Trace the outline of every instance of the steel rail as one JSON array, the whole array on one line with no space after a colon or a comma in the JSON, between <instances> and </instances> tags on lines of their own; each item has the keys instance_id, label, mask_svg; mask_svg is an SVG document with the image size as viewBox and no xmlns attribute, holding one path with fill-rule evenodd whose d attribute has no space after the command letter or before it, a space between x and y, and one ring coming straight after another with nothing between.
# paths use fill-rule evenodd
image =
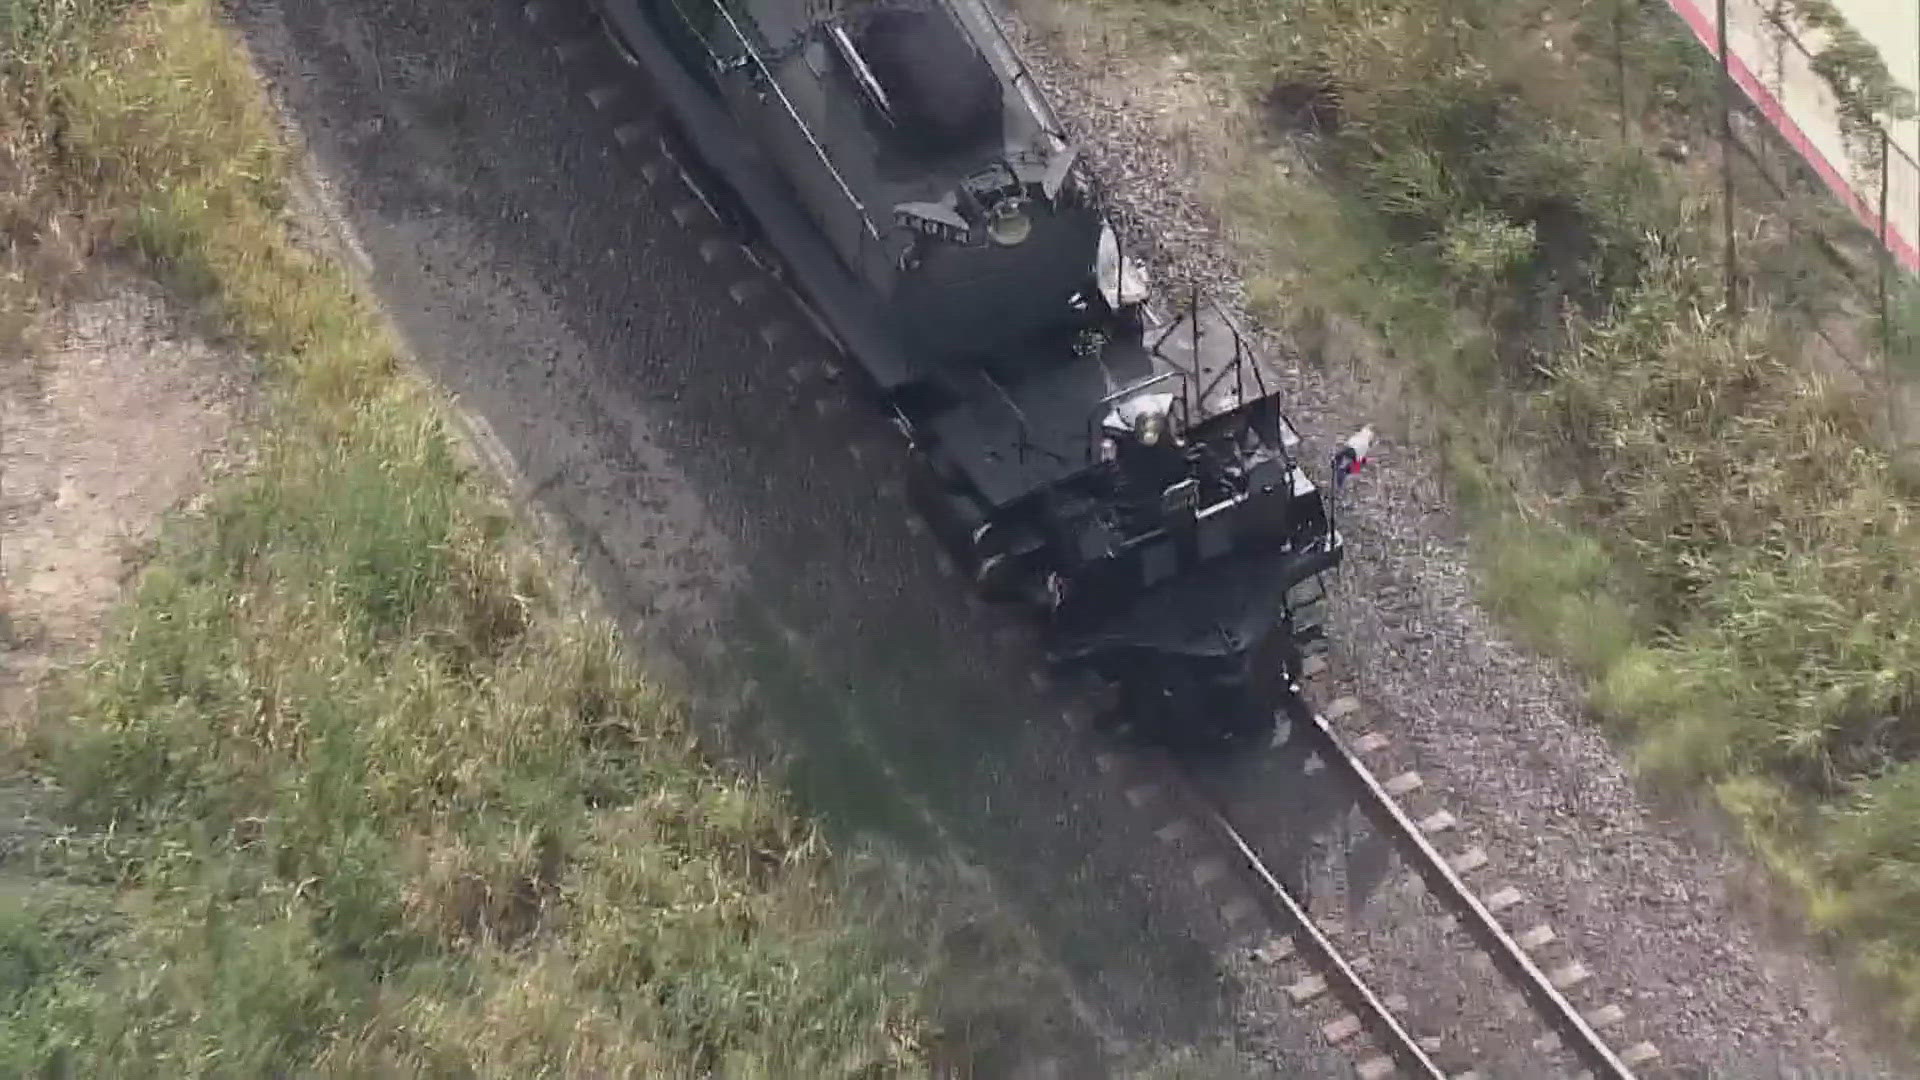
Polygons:
<instances>
[{"instance_id":1,"label":"steel rail","mask_svg":"<svg viewBox=\"0 0 1920 1080\"><path fill-rule=\"evenodd\" d=\"M1315 923L1305 909L1266 867L1255 851L1223 815L1209 806L1208 815L1217 829L1232 843L1248 866L1268 888L1272 899L1280 905L1298 928L1297 944L1306 950L1322 971L1331 971L1343 985L1339 995L1354 1007L1362 1024L1372 1032L1386 1054L1415 1075L1440 1080L1447 1080L1447 1076Z\"/></svg>"},{"instance_id":2,"label":"steel rail","mask_svg":"<svg viewBox=\"0 0 1920 1080\"><path fill-rule=\"evenodd\" d=\"M1561 1038L1583 1065L1598 1077L1634 1080L1634 1072L1617 1056L1505 929L1374 775L1342 741L1323 715L1315 712L1309 725L1331 752L1331 764L1357 783L1368 794L1363 809L1403 852L1437 898L1451 907L1467 930Z\"/></svg>"}]
</instances>

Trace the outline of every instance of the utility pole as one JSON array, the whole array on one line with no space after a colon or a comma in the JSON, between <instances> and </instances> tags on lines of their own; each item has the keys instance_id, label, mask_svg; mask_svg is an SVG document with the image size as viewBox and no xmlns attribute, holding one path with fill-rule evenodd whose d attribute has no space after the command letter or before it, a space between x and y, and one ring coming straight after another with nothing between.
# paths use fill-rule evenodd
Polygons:
<instances>
[{"instance_id":1,"label":"utility pole","mask_svg":"<svg viewBox=\"0 0 1920 1080\"><path fill-rule=\"evenodd\" d=\"M1615 52L1615 76L1620 137L1623 146L1628 143L1628 101L1626 83L1626 68L1624 54L1624 6L1627 0L1616 0L1613 9L1612 18Z\"/></svg>"},{"instance_id":2,"label":"utility pole","mask_svg":"<svg viewBox=\"0 0 1920 1080\"><path fill-rule=\"evenodd\" d=\"M1720 64L1720 98L1723 186L1723 223L1725 238L1724 266L1727 310L1730 318L1738 313L1735 228L1733 204L1732 147L1733 136L1731 114L1732 100L1727 21L1727 0L1717 0L1717 41Z\"/></svg>"},{"instance_id":3,"label":"utility pole","mask_svg":"<svg viewBox=\"0 0 1920 1080\"><path fill-rule=\"evenodd\" d=\"M1882 344L1882 365L1883 393L1887 410L1888 438L1897 445L1899 439L1894 387L1894 373L1895 355L1890 304L1890 280L1893 256L1889 243L1888 215L1889 211L1890 146L1890 121L1885 121L1880 128L1879 151L1879 298Z\"/></svg>"}]
</instances>

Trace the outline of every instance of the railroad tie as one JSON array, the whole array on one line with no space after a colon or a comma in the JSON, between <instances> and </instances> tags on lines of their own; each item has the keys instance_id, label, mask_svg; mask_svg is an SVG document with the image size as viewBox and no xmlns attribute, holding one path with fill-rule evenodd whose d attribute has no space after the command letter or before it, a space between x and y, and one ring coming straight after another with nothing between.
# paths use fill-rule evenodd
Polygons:
<instances>
[{"instance_id":1,"label":"railroad tie","mask_svg":"<svg viewBox=\"0 0 1920 1080\"><path fill-rule=\"evenodd\" d=\"M577 28L582 24L577 5L556 3L545 0L533 0L521 5L522 18L530 25L545 27L551 30L567 25Z\"/></svg>"},{"instance_id":2,"label":"railroad tie","mask_svg":"<svg viewBox=\"0 0 1920 1080\"><path fill-rule=\"evenodd\" d=\"M564 65L572 64L600 43L600 38L594 34L584 34L555 44L552 48L557 59Z\"/></svg>"},{"instance_id":3,"label":"railroad tie","mask_svg":"<svg viewBox=\"0 0 1920 1080\"><path fill-rule=\"evenodd\" d=\"M1291 957L1295 951L1294 941L1288 937L1276 937L1252 951L1252 960L1261 963L1274 963Z\"/></svg>"},{"instance_id":4,"label":"railroad tie","mask_svg":"<svg viewBox=\"0 0 1920 1080\"><path fill-rule=\"evenodd\" d=\"M1350 1012L1345 1013L1323 1025L1321 1029L1323 1035L1330 1044L1339 1045L1360 1032L1362 1025L1358 1016Z\"/></svg>"},{"instance_id":5,"label":"railroad tie","mask_svg":"<svg viewBox=\"0 0 1920 1080\"><path fill-rule=\"evenodd\" d=\"M604 111L611 104L622 96L623 90L618 84L604 84L587 91L586 96L589 103L596 111Z\"/></svg>"},{"instance_id":6,"label":"railroad tie","mask_svg":"<svg viewBox=\"0 0 1920 1080\"><path fill-rule=\"evenodd\" d=\"M1177 818L1158 828L1155 832L1156 837L1165 843L1177 843L1182 842L1189 838L1194 832L1194 826L1190 818Z\"/></svg>"},{"instance_id":7,"label":"railroad tie","mask_svg":"<svg viewBox=\"0 0 1920 1080\"><path fill-rule=\"evenodd\" d=\"M1222 919L1230 928L1239 928L1258 921L1259 907L1255 901L1246 896L1237 896L1220 906L1219 912Z\"/></svg>"},{"instance_id":8,"label":"railroad tie","mask_svg":"<svg viewBox=\"0 0 1920 1080\"><path fill-rule=\"evenodd\" d=\"M1359 737L1355 744L1356 749L1363 753L1374 753L1386 747L1389 743L1388 737L1378 732L1369 732Z\"/></svg>"},{"instance_id":9,"label":"railroad tie","mask_svg":"<svg viewBox=\"0 0 1920 1080\"><path fill-rule=\"evenodd\" d=\"M1395 797L1401 797L1423 786L1423 781L1417 772L1412 770L1402 773L1386 781L1383 786L1387 793Z\"/></svg>"},{"instance_id":10,"label":"railroad tie","mask_svg":"<svg viewBox=\"0 0 1920 1080\"><path fill-rule=\"evenodd\" d=\"M791 324L783 320L772 320L759 328L758 334L769 349L775 348L780 342L790 337L793 329Z\"/></svg>"},{"instance_id":11,"label":"railroad tie","mask_svg":"<svg viewBox=\"0 0 1920 1080\"><path fill-rule=\"evenodd\" d=\"M1632 1046L1620 1053L1620 1058L1629 1066L1637 1067L1647 1062L1660 1058L1660 1051L1650 1043L1643 1041Z\"/></svg>"},{"instance_id":12,"label":"railroad tie","mask_svg":"<svg viewBox=\"0 0 1920 1080\"><path fill-rule=\"evenodd\" d=\"M1325 715L1326 720L1338 720L1357 711L1360 706L1358 699L1352 696L1343 696L1336 699L1328 705Z\"/></svg>"},{"instance_id":13,"label":"railroad tie","mask_svg":"<svg viewBox=\"0 0 1920 1080\"><path fill-rule=\"evenodd\" d=\"M1375 1055L1358 1064L1356 1073L1360 1080L1383 1080L1393 1074L1396 1068L1392 1059L1384 1055Z\"/></svg>"},{"instance_id":14,"label":"railroad tie","mask_svg":"<svg viewBox=\"0 0 1920 1080\"><path fill-rule=\"evenodd\" d=\"M1030 1074L1034 1080L1057 1080L1061 1073L1061 1065L1057 1058L1048 1057L1041 1060L1032 1067Z\"/></svg>"},{"instance_id":15,"label":"railroad tie","mask_svg":"<svg viewBox=\"0 0 1920 1080\"><path fill-rule=\"evenodd\" d=\"M1624 1019L1624 1011L1618 1004L1609 1003L1587 1014L1584 1018L1589 1025L1597 1030L1611 1026L1618 1023Z\"/></svg>"},{"instance_id":16,"label":"railroad tie","mask_svg":"<svg viewBox=\"0 0 1920 1080\"><path fill-rule=\"evenodd\" d=\"M1542 923L1517 936L1516 941L1524 950L1533 951L1557 939L1556 934L1549 925Z\"/></svg>"},{"instance_id":17,"label":"railroad tie","mask_svg":"<svg viewBox=\"0 0 1920 1080\"><path fill-rule=\"evenodd\" d=\"M1484 899L1485 904L1492 912L1497 913L1518 904L1524 899L1524 895L1516 888L1511 886L1505 886Z\"/></svg>"},{"instance_id":18,"label":"railroad tie","mask_svg":"<svg viewBox=\"0 0 1920 1080\"><path fill-rule=\"evenodd\" d=\"M615 142L623 149L630 149L643 141L648 129L643 125L630 122L615 125L612 132Z\"/></svg>"},{"instance_id":19,"label":"railroad tie","mask_svg":"<svg viewBox=\"0 0 1920 1080\"><path fill-rule=\"evenodd\" d=\"M1419 827L1423 833L1433 834L1445 831L1456 827L1458 823L1452 814L1441 808L1419 822Z\"/></svg>"},{"instance_id":20,"label":"railroad tie","mask_svg":"<svg viewBox=\"0 0 1920 1080\"><path fill-rule=\"evenodd\" d=\"M1209 858L1198 861L1190 870L1190 876L1196 886L1204 888L1227 875L1227 866L1223 860L1215 858Z\"/></svg>"},{"instance_id":21,"label":"railroad tie","mask_svg":"<svg viewBox=\"0 0 1920 1080\"><path fill-rule=\"evenodd\" d=\"M1456 874L1464 874L1485 866L1490 859L1482 848L1476 845L1462 851L1449 860L1449 864Z\"/></svg>"},{"instance_id":22,"label":"railroad tie","mask_svg":"<svg viewBox=\"0 0 1920 1080\"><path fill-rule=\"evenodd\" d=\"M1550 977L1550 981L1555 988L1563 991L1587 979L1590 973L1580 961L1574 960L1555 971Z\"/></svg>"},{"instance_id":23,"label":"railroad tie","mask_svg":"<svg viewBox=\"0 0 1920 1080\"><path fill-rule=\"evenodd\" d=\"M1326 983L1323 977L1309 974L1287 988L1287 992L1296 1005L1310 1001L1326 991Z\"/></svg>"}]
</instances>

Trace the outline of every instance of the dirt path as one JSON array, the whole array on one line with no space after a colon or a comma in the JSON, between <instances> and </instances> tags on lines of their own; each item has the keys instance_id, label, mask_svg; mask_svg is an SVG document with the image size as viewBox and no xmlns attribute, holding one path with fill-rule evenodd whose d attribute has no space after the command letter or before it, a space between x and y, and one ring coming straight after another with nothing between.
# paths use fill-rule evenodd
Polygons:
<instances>
[{"instance_id":1,"label":"dirt path","mask_svg":"<svg viewBox=\"0 0 1920 1080\"><path fill-rule=\"evenodd\" d=\"M9 741L28 725L43 679L53 669L83 656L94 645L142 550L153 540L163 514L193 496L226 449L228 437L246 405L248 364L244 357L207 341L182 319L156 288L128 276L102 276L92 298L76 300L55 311L39 329L31 355L0 365L0 526L0 568L4 574L4 661L0 663L0 719Z\"/></svg>"}]
</instances>

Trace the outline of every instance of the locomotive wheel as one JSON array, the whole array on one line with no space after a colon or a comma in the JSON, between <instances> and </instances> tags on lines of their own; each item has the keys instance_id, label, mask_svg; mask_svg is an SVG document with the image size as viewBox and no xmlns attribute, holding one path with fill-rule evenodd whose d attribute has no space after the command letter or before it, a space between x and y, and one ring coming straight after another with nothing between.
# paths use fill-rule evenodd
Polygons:
<instances>
[{"instance_id":1,"label":"locomotive wheel","mask_svg":"<svg viewBox=\"0 0 1920 1080\"><path fill-rule=\"evenodd\" d=\"M974 575L976 588L983 599L994 602L1004 602L1019 599L1023 594L1020 569L1011 557L1004 553L996 553L979 562Z\"/></svg>"}]
</instances>

